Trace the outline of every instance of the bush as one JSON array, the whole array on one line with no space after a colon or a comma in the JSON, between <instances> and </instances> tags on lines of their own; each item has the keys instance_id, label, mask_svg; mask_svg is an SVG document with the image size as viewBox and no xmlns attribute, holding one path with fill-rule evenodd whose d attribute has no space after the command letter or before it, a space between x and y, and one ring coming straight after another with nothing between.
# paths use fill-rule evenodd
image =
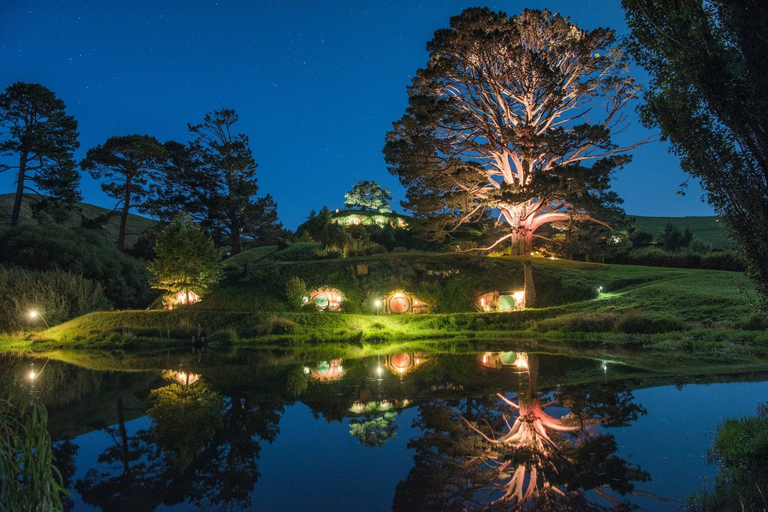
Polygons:
<instances>
[{"instance_id":1,"label":"bush","mask_svg":"<svg viewBox=\"0 0 768 512\"><path fill-rule=\"evenodd\" d=\"M264 322L263 327L264 334L292 334L298 326L295 322L285 318L274 315L271 316Z\"/></svg>"},{"instance_id":2,"label":"bush","mask_svg":"<svg viewBox=\"0 0 768 512\"><path fill-rule=\"evenodd\" d=\"M306 284L303 279L296 276L289 279L286 285L286 295L289 306L294 310L299 310L304 304L304 300L308 293Z\"/></svg>"},{"instance_id":3,"label":"bush","mask_svg":"<svg viewBox=\"0 0 768 512\"><path fill-rule=\"evenodd\" d=\"M632 334L641 334L664 333L674 331L684 330L685 326L681 320L670 316L654 316L632 312L628 312L619 316L615 328L617 332Z\"/></svg>"},{"instance_id":4,"label":"bush","mask_svg":"<svg viewBox=\"0 0 768 512\"><path fill-rule=\"evenodd\" d=\"M145 261L130 257L120 252L113 243L100 234L81 228L69 228L58 225L45 224L38 226L27 225L23 227L10 229L0 237L0 264L38 271L47 271L58 270L71 272L99 282L108 298L116 308L132 308L145 307L150 302L152 295L149 284L149 275Z\"/></svg>"},{"instance_id":5,"label":"bush","mask_svg":"<svg viewBox=\"0 0 768 512\"><path fill-rule=\"evenodd\" d=\"M110 303L99 284L81 276L61 271L37 272L16 268L6 270L0 267L0 331L10 332L18 331L30 326L31 322L28 315L30 310L38 310L49 325L54 325L93 311L109 309ZM34 325L45 324L38 319L34 319Z\"/></svg>"}]
</instances>

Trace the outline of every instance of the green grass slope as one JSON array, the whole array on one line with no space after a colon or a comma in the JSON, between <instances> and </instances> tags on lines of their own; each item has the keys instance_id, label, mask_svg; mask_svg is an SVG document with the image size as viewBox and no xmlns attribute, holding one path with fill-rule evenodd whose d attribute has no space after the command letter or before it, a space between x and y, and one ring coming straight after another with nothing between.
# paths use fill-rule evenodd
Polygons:
<instances>
[{"instance_id":1,"label":"green grass slope","mask_svg":"<svg viewBox=\"0 0 768 512\"><path fill-rule=\"evenodd\" d=\"M81 202L76 204L68 220L62 223L67 226L80 226L84 219L93 219L112 211L105 208ZM154 226L158 222L148 218L133 214L129 214L126 229L126 244L129 248L135 243L141 233ZM13 207L15 194L0 194L0 234L10 228L10 219ZM20 215L20 224L30 223L39 224L37 220L33 218L31 206L37 199L35 195L25 194ZM120 218L119 214L115 214L100 228L104 235L112 241L117 243Z\"/></svg>"},{"instance_id":2,"label":"green grass slope","mask_svg":"<svg viewBox=\"0 0 768 512\"><path fill-rule=\"evenodd\" d=\"M710 244L717 249L728 249L732 247L731 242L717 216L666 217L651 217L633 216L637 228L648 232L656 236L665 226L669 222L681 230L690 229L697 238Z\"/></svg>"},{"instance_id":3,"label":"green grass slope","mask_svg":"<svg viewBox=\"0 0 768 512\"><path fill-rule=\"evenodd\" d=\"M504 340L528 338L595 340L655 348L702 351L724 355L757 351L763 354L768 346L768 333L749 318L754 309L746 293L750 285L742 274L729 272L597 264L531 258L540 306L512 313L485 313L476 311L476 299L480 292L517 286L522 282L524 258L492 258L452 254L387 254L353 259L291 262L265 261L248 277L232 271L225 283L198 304L172 311L129 311L92 313L35 335L33 342L41 347L159 347L188 344L199 323L213 343L276 344L335 343L374 344L424 340ZM314 311L287 312L284 294L286 280L299 275L311 286L334 285L346 296L345 313L326 313ZM435 306L436 314L391 316L374 314L370 303L377 292L396 286L412 291ZM423 279L422 270L459 268L459 274L439 279ZM353 272L358 263L368 263L369 275L360 276ZM605 291L598 295L596 289L601 285Z\"/></svg>"}]
</instances>

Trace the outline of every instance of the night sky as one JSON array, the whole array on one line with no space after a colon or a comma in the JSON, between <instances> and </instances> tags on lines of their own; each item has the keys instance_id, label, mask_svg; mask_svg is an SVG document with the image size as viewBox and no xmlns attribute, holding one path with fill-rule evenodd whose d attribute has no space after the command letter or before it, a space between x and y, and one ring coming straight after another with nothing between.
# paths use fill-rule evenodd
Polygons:
<instances>
[{"instance_id":1,"label":"night sky","mask_svg":"<svg viewBox=\"0 0 768 512\"><path fill-rule=\"evenodd\" d=\"M189 1L36 1L0 0L0 86L2 90L15 81L38 82L54 91L78 121L81 146L75 157L80 160L88 149L112 136L136 133L187 142L187 123L199 123L208 111L232 107L241 115L237 130L248 135L256 162L261 195L271 193L278 203L279 216L288 229L297 227L312 209L343 207L343 195L359 179L375 180L392 189L396 201L405 195L396 179L387 172L381 149L392 122L402 117L407 103L406 87L417 69L427 63L426 41L464 8L484 3L461 1L418 2L402 0L384 2L297 0L279 2ZM701 200L702 193L697 183L691 183L686 197L676 194L686 177L664 143L656 142L634 151L634 161L616 174L615 186L629 214L659 216L712 215L712 209ZM490 8L517 15L523 8L548 8L567 16L585 29L608 25L622 35L627 31L619 1L526 1L484 2ZM111 208L115 205L86 173L81 184L84 201ZM633 109L626 110L633 125L615 140L627 144L652 134L640 126ZM0 194L13 192L13 175L0 173ZM648 78L636 67L632 74L645 83Z\"/></svg>"}]
</instances>

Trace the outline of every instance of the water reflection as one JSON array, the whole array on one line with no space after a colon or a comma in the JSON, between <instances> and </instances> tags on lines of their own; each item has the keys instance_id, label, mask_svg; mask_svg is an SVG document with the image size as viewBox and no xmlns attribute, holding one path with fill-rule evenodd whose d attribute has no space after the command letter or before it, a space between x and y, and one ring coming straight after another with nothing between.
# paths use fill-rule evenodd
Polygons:
<instances>
[{"instance_id":1,"label":"water reflection","mask_svg":"<svg viewBox=\"0 0 768 512\"><path fill-rule=\"evenodd\" d=\"M389 452L408 443L416 456L398 468L403 476L394 494L393 510L559 509L586 510L625 507L636 486L650 477L643 469L618 456L616 442L605 428L630 425L645 413L626 381L607 381L601 361L542 355L513 349L462 354L400 351L361 359L334 352L311 358L295 357L285 351L208 352L203 356L168 353L122 359L112 366L144 371L112 371L107 360L83 359L93 370L41 357L0 354L0 371L15 381L29 383L30 368L43 369L33 381L36 391L49 408L58 466L82 502L106 510L147 510L176 505L181 509L258 509L263 447L277 440L286 411L300 401L316 419L341 431L345 444L336 446L340 458L356 457L355 453ZM102 440L96 465L78 468L78 446L97 434L71 439L87 432L96 432ZM306 416L298 429L308 428L313 418ZM611 365L611 376L622 372L620 365ZM390 500L395 484L385 493ZM293 439L281 439L290 448Z\"/></svg>"},{"instance_id":2,"label":"water reflection","mask_svg":"<svg viewBox=\"0 0 768 512\"><path fill-rule=\"evenodd\" d=\"M600 510L606 506L619 507L630 505L618 497L634 490L633 482L649 480L648 474L616 456L617 447L613 436L598 432L596 425L627 425L645 412L641 406L634 404L632 394L618 385L581 386L543 396L538 388L539 360L537 354L518 354L507 358L509 365L525 371L517 380L515 397L502 394L453 400L439 400L420 405L417 425L423 434L409 444L416 449L415 466L397 487L393 510L469 510L518 508ZM484 354L481 359L483 366L501 367L491 361L503 361Z\"/></svg>"}]
</instances>

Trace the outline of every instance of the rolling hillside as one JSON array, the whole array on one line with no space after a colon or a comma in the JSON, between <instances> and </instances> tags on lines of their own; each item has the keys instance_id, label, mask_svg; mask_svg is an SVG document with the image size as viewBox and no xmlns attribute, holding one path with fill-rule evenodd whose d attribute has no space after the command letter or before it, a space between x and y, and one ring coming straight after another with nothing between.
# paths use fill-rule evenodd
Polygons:
<instances>
[{"instance_id":1,"label":"rolling hillside","mask_svg":"<svg viewBox=\"0 0 768 512\"><path fill-rule=\"evenodd\" d=\"M669 222L681 230L690 229L697 238L710 244L717 249L729 249L733 247L727 235L723 226L716 216L667 217L651 217L633 216L637 228L648 232L656 236L664 227Z\"/></svg>"},{"instance_id":2,"label":"rolling hillside","mask_svg":"<svg viewBox=\"0 0 768 512\"><path fill-rule=\"evenodd\" d=\"M93 219L111 212L111 210L82 202L77 204L75 208L71 213L69 219L62 224L69 226L81 226L84 219ZM157 221L137 215L129 214L126 232L126 246L131 247L136 241L141 233L155 225ZM14 194L0 194L0 234L10 228L10 220L14 199ZM22 203L20 224L39 223L32 216L31 206L37 199L35 195L26 194ZM120 218L118 214L114 214L101 228L102 233L111 240L117 242Z\"/></svg>"}]
</instances>

